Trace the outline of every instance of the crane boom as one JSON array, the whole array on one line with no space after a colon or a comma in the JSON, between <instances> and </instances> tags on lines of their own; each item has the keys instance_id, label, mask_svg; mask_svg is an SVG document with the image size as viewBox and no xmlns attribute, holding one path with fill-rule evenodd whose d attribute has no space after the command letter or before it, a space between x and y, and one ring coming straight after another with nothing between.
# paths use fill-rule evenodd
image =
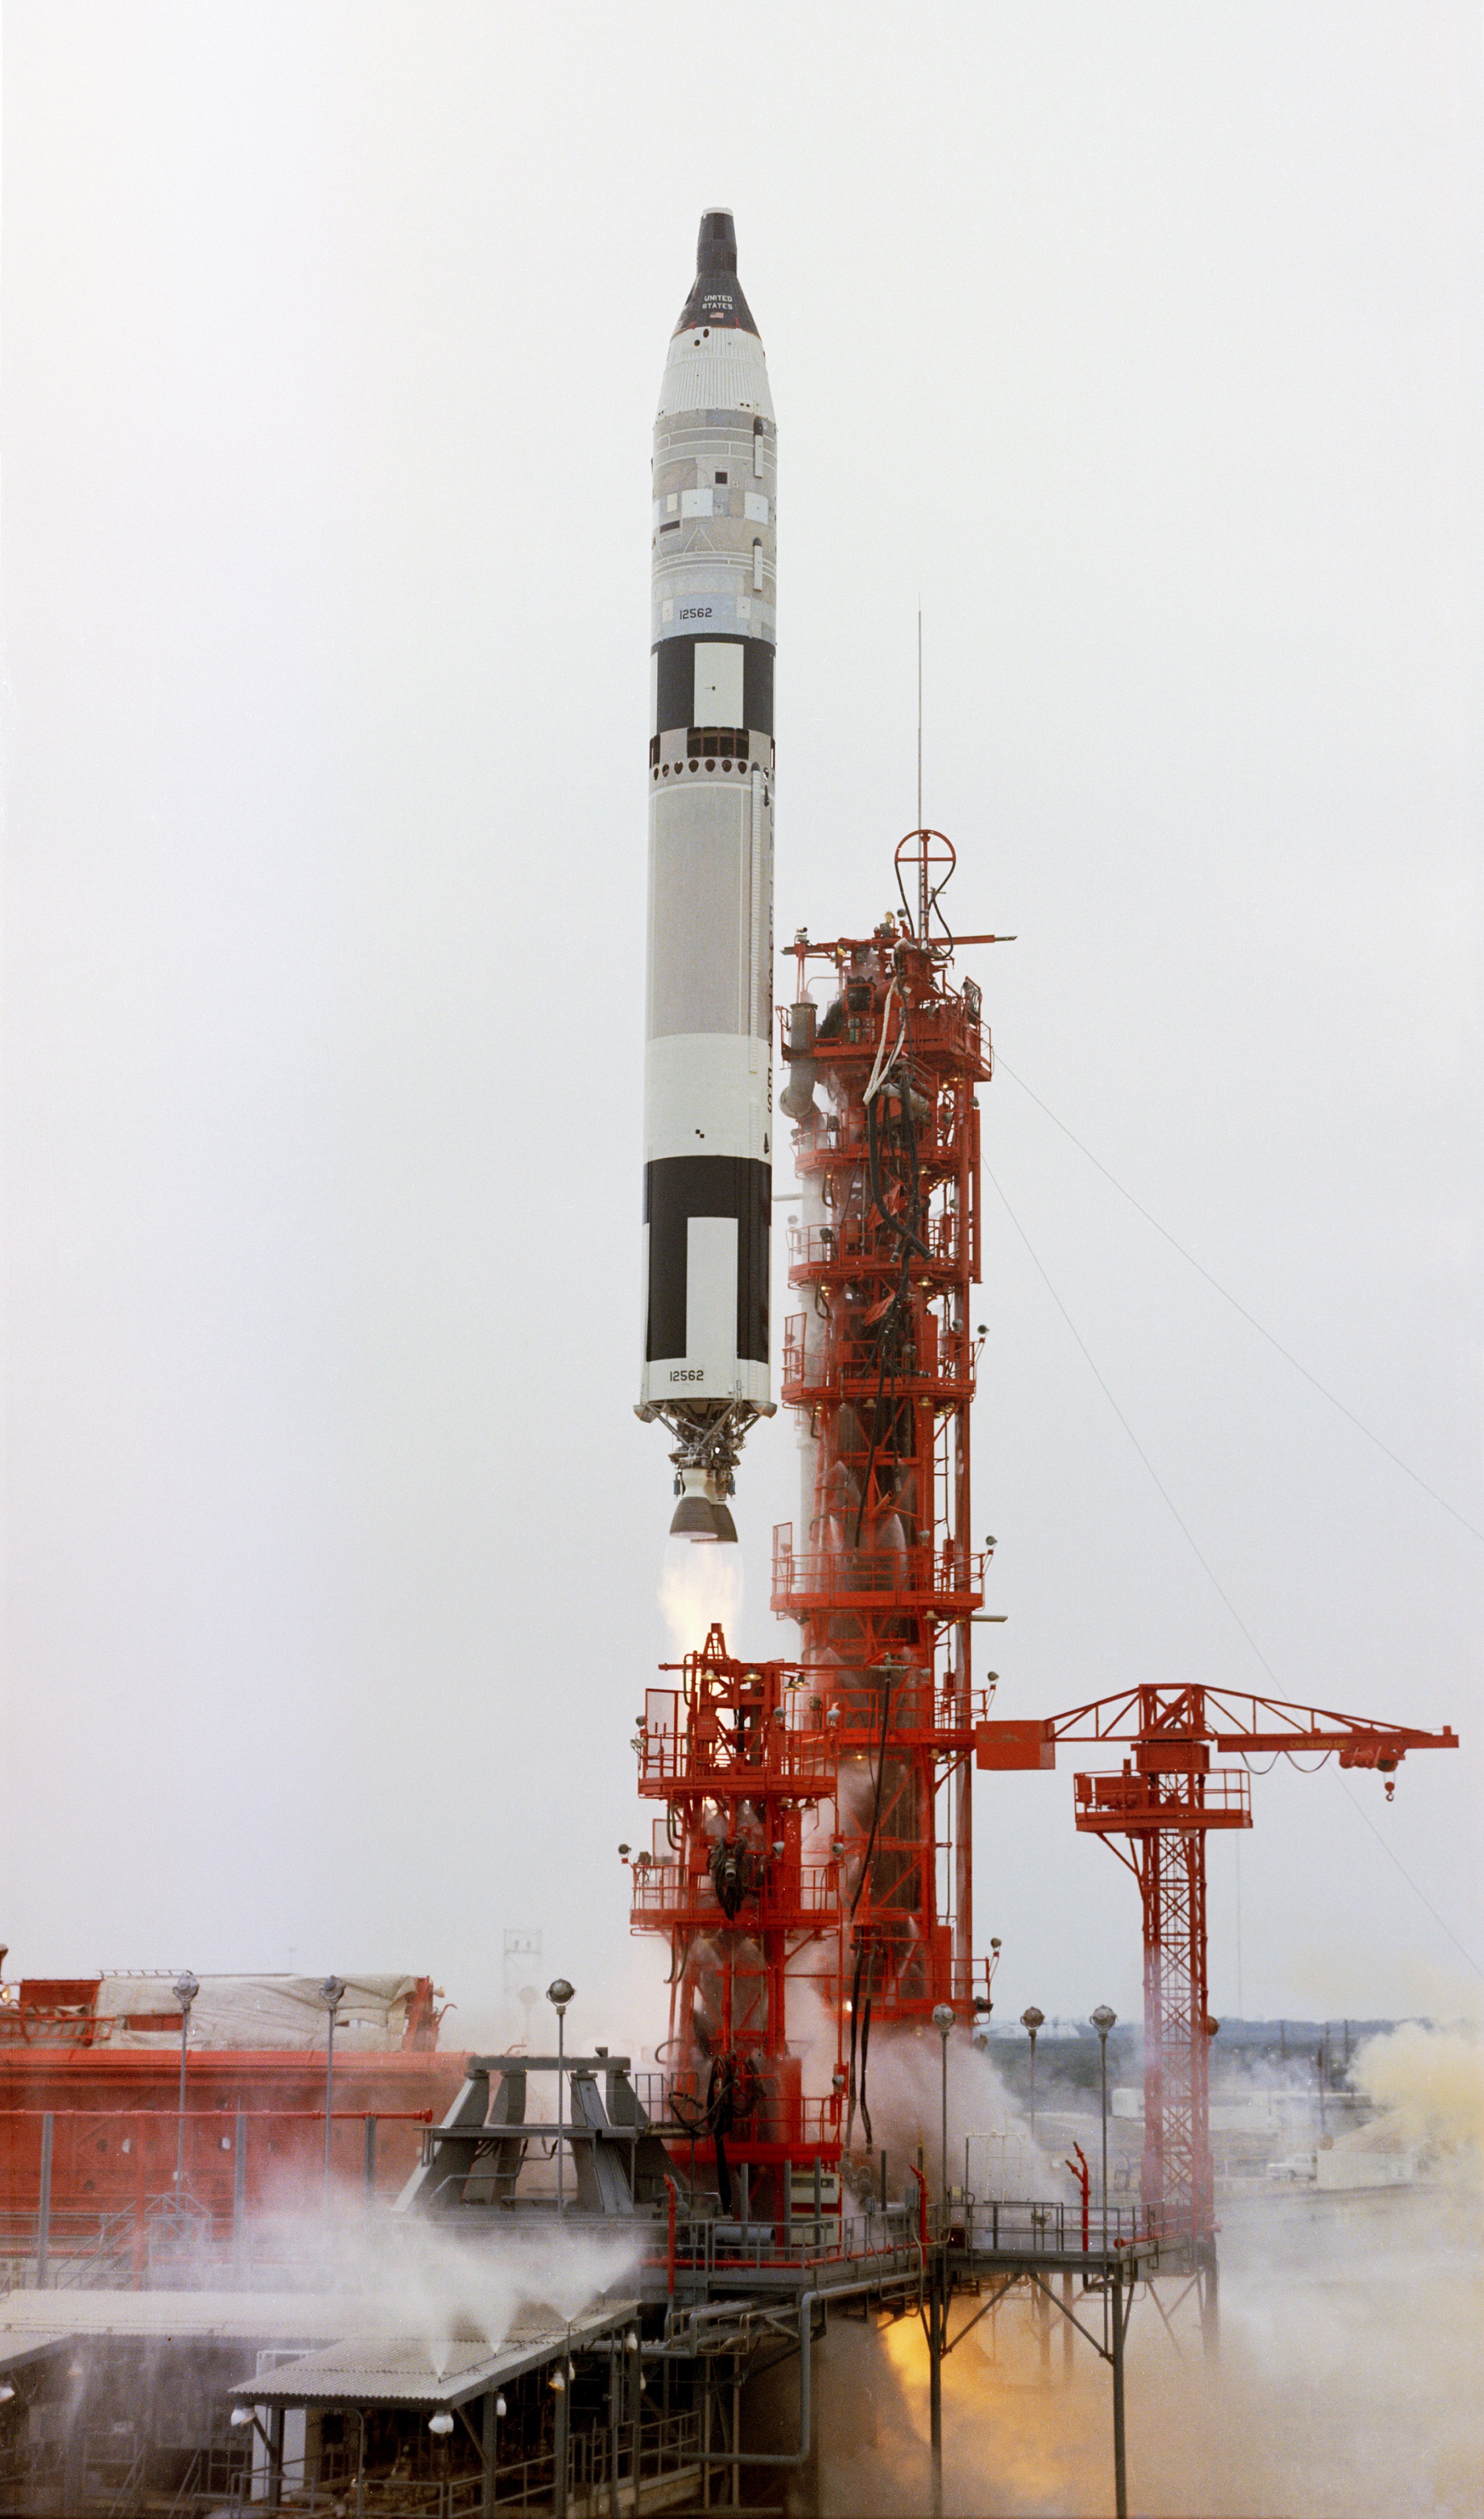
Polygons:
<instances>
[{"instance_id":1,"label":"crane boom","mask_svg":"<svg viewBox=\"0 0 1484 2519\"><path fill-rule=\"evenodd\" d=\"M1126 1743L1131 1751L1118 1772L1074 1776L1074 1825L1108 1843L1138 1879L1144 1920L1145 2140L1141 2183L1144 2203L1160 2212L1166 2236L1188 2249L1192 2272L1201 2283L1203 2311L1215 2301L1214 2183L1209 2142L1208 2051L1217 2026L1208 2006L1205 1839L1210 1831L1250 1828L1250 1782L1247 1768L1212 1770L1211 1755L1314 1753L1337 1756L1340 1767L1379 1771L1391 1799L1396 1770L1410 1750L1456 1748L1460 1741L1451 1727L1430 1731L1221 1688L1141 1684L1043 1718L984 1720L976 1726L976 1765L983 1771L1054 1768L1059 1743Z\"/></svg>"}]
</instances>

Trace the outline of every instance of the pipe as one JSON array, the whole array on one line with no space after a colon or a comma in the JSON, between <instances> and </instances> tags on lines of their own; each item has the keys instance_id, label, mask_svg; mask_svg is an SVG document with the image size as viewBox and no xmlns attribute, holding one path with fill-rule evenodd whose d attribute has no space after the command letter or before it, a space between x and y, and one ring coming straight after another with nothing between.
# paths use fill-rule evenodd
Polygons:
<instances>
[{"instance_id":1,"label":"pipe","mask_svg":"<svg viewBox=\"0 0 1484 2519\"><path fill-rule=\"evenodd\" d=\"M1121 2264L1115 2259L1112 2267L1113 2280L1113 2396L1115 2500L1116 2519L1128 2519L1125 2418L1123 2284Z\"/></svg>"},{"instance_id":2,"label":"pipe","mask_svg":"<svg viewBox=\"0 0 1484 2519\"><path fill-rule=\"evenodd\" d=\"M243 2242L245 2216L246 2112L240 2107L237 2112L234 2142L233 2248L235 2260L240 2262Z\"/></svg>"},{"instance_id":3,"label":"pipe","mask_svg":"<svg viewBox=\"0 0 1484 2519\"><path fill-rule=\"evenodd\" d=\"M45 2290L49 2282L49 2250L54 2134L54 2117L50 2111L43 2114L38 2208L36 2274L36 2288Z\"/></svg>"},{"instance_id":4,"label":"pipe","mask_svg":"<svg viewBox=\"0 0 1484 2519\"><path fill-rule=\"evenodd\" d=\"M1081 2229L1082 2248L1084 2255L1090 2251L1089 2203L1090 2172L1080 2145L1074 2143L1072 2147L1076 2155L1076 2167L1069 2160L1066 2165L1079 2184L1081 2204Z\"/></svg>"},{"instance_id":5,"label":"pipe","mask_svg":"<svg viewBox=\"0 0 1484 2519\"><path fill-rule=\"evenodd\" d=\"M946 2274L943 2249L935 2253L928 2304L928 2337L930 2367L930 2431L931 2497L933 2519L942 2519L942 2402L941 2373L946 2306L944 2292Z\"/></svg>"},{"instance_id":6,"label":"pipe","mask_svg":"<svg viewBox=\"0 0 1484 2519\"><path fill-rule=\"evenodd\" d=\"M570 2365L566 2361L564 2350L563 2367L559 2380L553 2382L556 2396L555 2417L553 2427L553 2503L554 2519L567 2519L569 2504L568 2485L569 2481L570 2406L568 2372Z\"/></svg>"},{"instance_id":7,"label":"pipe","mask_svg":"<svg viewBox=\"0 0 1484 2519\"><path fill-rule=\"evenodd\" d=\"M815 2290L807 2290L800 2295L800 2448L794 2453L743 2453L734 2447L728 2451L699 2450L696 2461L708 2467L720 2464L738 2468L756 2465L796 2470L807 2463L811 2453L811 2384L812 2310L822 2296ZM873 2289L876 2285L864 2283L849 2287L851 2293ZM831 2300L847 2295L831 2290Z\"/></svg>"}]
</instances>

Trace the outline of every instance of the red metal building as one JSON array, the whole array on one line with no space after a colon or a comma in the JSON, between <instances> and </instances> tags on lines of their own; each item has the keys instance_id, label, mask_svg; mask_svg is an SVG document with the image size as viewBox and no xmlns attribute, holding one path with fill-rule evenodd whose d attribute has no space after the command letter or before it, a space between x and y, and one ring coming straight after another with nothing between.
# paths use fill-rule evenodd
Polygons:
<instances>
[{"instance_id":1,"label":"red metal building","mask_svg":"<svg viewBox=\"0 0 1484 2519\"><path fill-rule=\"evenodd\" d=\"M131 2217L140 2227L179 2193L201 2226L221 2235L242 2212L290 2206L323 2189L326 2149L327 2057L322 2008L316 2047L288 2020L298 2044L222 2044L237 2015L273 2033L273 1997L297 1981L240 1980L263 1996L257 2005L202 2004L186 2050L185 2107L181 2109L181 2013L165 1979L22 1979L0 1998L0 2201L13 2252L22 2251L45 2195L54 2253L95 2244L100 2221ZM332 2180L395 2192L418 2161L421 2119L441 2117L460 2082L462 2056L438 2053L438 2012L430 1979L403 1979L404 1999L358 2030L353 1986L334 2057L330 2163ZM110 1991L126 1981L136 1990L134 2009L109 2009Z\"/></svg>"}]
</instances>

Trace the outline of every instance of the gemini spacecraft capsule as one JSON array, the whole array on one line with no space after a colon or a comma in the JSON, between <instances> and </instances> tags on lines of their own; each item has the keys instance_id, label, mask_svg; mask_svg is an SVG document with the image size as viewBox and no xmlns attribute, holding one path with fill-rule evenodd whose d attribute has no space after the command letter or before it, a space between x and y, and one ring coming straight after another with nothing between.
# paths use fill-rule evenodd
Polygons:
<instances>
[{"instance_id":1,"label":"gemini spacecraft capsule","mask_svg":"<svg viewBox=\"0 0 1484 2519\"><path fill-rule=\"evenodd\" d=\"M671 1430L678 1499L671 1530L697 1540L735 1540L729 1498L742 1440L758 1416L771 1416L768 1317L771 1137L773 708L775 619L776 432L763 345L738 281L733 216L717 208L701 217L695 280L669 346L654 434L644 1170L645 1352L637 1415Z\"/></svg>"}]
</instances>

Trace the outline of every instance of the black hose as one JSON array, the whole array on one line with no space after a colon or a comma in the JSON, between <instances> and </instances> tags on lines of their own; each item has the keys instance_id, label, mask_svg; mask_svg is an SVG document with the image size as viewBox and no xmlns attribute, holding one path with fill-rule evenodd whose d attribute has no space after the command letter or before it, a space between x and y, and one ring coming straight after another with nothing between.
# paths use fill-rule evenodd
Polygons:
<instances>
[{"instance_id":1,"label":"black hose","mask_svg":"<svg viewBox=\"0 0 1484 2519\"><path fill-rule=\"evenodd\" d=\"M857 1949L851 2007L851 2037L848 2084L848 2113L845 2143L845 2157L849 2157L855 2106L855 2078L858 2008L863 1951Z\"/></svg>"},{"instance_id":2,"label":"black hose","mask_svg":"<svg viewBox=\"0 0 1484 2519\"><path fill-rule=\"evenodd\" d=\"M928 1257L927 1248L914 1231L888 1214L881 1188L874 1102L866 1104L867 1138L872 1197L887 1230L898 1238L899 1275L889 1309L877 1326L877 1341L880 1363L877 1390L873 1406L871 1440L857 1505L853 1545L859 1548L864 1512L880 1440L880 1410L886 1383L890 1340L908 1294L910 1279L910 1254L913 1249ZM904 1100L903 1113L913 1156L913 1218L921 1206L920 1177L916 1157L916 1140ZM894 1411L895 1374L894 1370Z\"/></svg>"},{"instance_id":3,"label":"black hose","mask_svg":"<svg viewBox=\"0 0 1484 2519\"><path fill-rule=\"evenodd\" d=\"M867 1878L880 1821L885 1761L885 1751L889 1725L892 1680L884 1670L882 1723L874 1791L872 1820L862 1863L850 1912L853 1919Z\"/></svg>"},{"instance_id":4,"label":"black hose","mask_svg":"<svg viewBox=\"0 0 1484 2519\"><path fill-rule=\"evenodd\" d=\"M915 1134L912 1130L906 1096L907 1089L904 1084L898 1091L905 1123L908 1128L913 1162L914 1222L906 1225L887 1210L880 1176L875 1099L865 1105L868 1166L872 1201L888 1230L895 1236L905 1252L907 1248L915 1249L924 1259L932 1258L928 1246L919 1239L915 1227L915 1212L920 1199Z\"/></svg>"},{"instance_id":5,"label":"black hose","mask_svg":"<svg viewBox=\"0 0 1484 2519\"><path fill-rule=\"evenodd\" d=\"M709 2134L714 2142L719 2194L723 2213L729 2215L732 2207L732 2188L729 2163L725 2151L725 2137L733 2128L737 2119L736 2089L738 2075L735 2055L713 2058L705 2101L692 2102L686 2095L672 2091L670 2102L672 2113L693 2142Z\"/></svg>"},{"instance_id":6,"label":"black hose","mask_svg":"<svg viewBox=\"0 0 1484 2519\"><path fill-rule=\"evenodd\" d=\"M888 1348L885 1335L891 1318L888 1314L879 1325L878 1343L881 1361L876 1393L872 1408L872 1427L871 1439L859 1493L852 1545L858 1550L860 1543L863 1515L878 1447L880 1413L886 1379Z\"/></svg>"}]
</instances>

